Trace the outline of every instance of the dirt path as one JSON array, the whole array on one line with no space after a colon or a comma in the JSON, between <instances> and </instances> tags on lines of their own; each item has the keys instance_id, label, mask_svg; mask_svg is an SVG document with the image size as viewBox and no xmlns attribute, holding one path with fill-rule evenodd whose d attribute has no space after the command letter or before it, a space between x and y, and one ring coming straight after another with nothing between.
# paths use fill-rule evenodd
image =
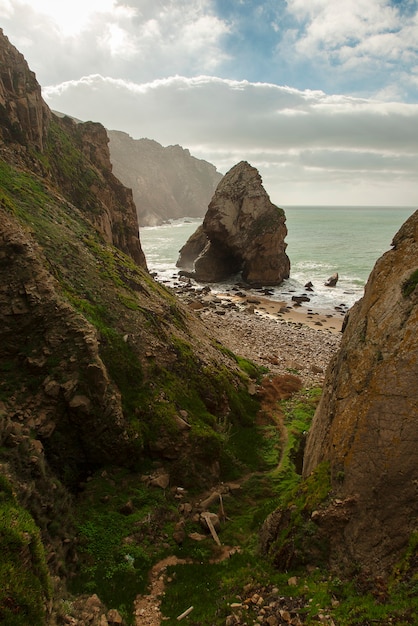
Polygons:
<instances>
[{"instance_id":1,"label":"dirt path","mask_svg":"<svg viewBox=\"0 0 418 626\"><path fill-rule=\"evenodd\" d=\"M165 619L160 610L161 598L164 592L166 581L166 573L167 567L172 566L193 563L192 559L182 559L175 556L170 556L154 565L150 572L150 580L149 593L142 596L138 595L134 604L135 626L160 626ZM227 546L223 546L221 553L216 559L210 560L210 563L220 562L230 557L231 554L237 551L237 548L231 548Z\"/></svg>"}]
</instances>

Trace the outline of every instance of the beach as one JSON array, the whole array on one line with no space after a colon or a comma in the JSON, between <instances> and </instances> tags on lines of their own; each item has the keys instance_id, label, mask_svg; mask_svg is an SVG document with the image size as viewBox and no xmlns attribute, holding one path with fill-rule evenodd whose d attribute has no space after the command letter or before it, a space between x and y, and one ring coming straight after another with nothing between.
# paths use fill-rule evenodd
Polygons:
<instances>
[{"instance_id":1,"label":"beach","mask_svg":"<svg viewBox=\"0 0 418 626\"><path fill-rule=\"evenodd\" d=\"M189 285L176 290L178 295L200 318L212 335L235 354L267 368L274 375L293 374L300 377L304 387L322 386L326 368L339 346L345 311L328 309L314 310L305 304L292 306L288 303L274 300L262 295L247 294L242 292L213 293L209 290L195 289Z\"/></svg>"}]
</instances>

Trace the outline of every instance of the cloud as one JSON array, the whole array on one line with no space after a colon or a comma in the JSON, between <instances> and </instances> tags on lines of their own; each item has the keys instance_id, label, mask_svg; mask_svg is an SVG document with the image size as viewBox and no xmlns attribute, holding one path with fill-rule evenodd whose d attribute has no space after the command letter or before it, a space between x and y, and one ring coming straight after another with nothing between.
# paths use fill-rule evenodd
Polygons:
<instances>
[{"instance_id":1,"label":"cloud","mask_svg":"<svg viewBox=\"0 0 418 626\"><path fill-rule=\"evenodd\" d=\"M297 59L310 59L313 64L321 63L323 72L340 72L342 82L347 81L347 76L351 76L351 84L361 84L364 90L364 77L373 78L369 88L384 78L398 82L400 66L405 68L418 63L418 51L416 43L418 34L417 3L393 3L388 0L345 0L342 4L331 0L287 0L288 14L293 16L295 23L287 35L286 42L292 41L291 53ZM404 74L405 91L411 86ZM280 42L277 49L281 55L285 49Z\"/></svg>"},{"instance_id":2,"label":"cloud","mask_svg":"<svg viewBox=\"0 0 418 626\"><path fill-rule=\"evenodd\" d=\"M339 204L397 204L417 204L416 164L418 156L418 105L374 101L344 96L329 96L321 91L301 90L269 84L230 80L207 76L191 77L178 76L141 83L95 75L44 89L44 95L51 108L65 112L83 120L92 119L102 122L107 128L125 131L135 138L149 137L165 145L178 144L188 148L194 155L211 161L224 173L239 160L247 160L258 168L269 185L269 192L278 204L335 202L340 198Z\"/></svg>"},{"instance_id":3,"label":"cloud","mask_svg":"<svg viewBox=\"0 0 418 626\"><path fill-rule=\"evenodd\" d=\"M4 19L5 33L27 57L41 84L55 83L80 77L84 74L105 73L109 75L141 81L178 73L190 74L214 71L227 57L221 46L222 37L228 32L228 25L213 12L211 0L127 0L123 2L116 0L75 0L65 5L52 0L15 0L0 0L0 18Z\"/></svg>"}]
</instances>

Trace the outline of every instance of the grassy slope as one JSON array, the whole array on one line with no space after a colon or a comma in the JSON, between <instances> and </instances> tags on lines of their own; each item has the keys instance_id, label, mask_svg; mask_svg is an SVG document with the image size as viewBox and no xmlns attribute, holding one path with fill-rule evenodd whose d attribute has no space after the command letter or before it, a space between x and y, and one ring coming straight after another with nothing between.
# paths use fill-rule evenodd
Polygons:
<instances>
[{"instance_id":1,"label":"grassy slope","mask_svg":"<svg viewBox=\"0 0 418 626\"><path fill-rule=\"evenodd\" d=\"M237 475L245 465L245 439L228 446L230 430L244 426L251 434L258 403L247 393L248 375L238 367L237 362L207 338L196 320L176 300L173 294L158 284L121 251L107 244L89 222L89 213L96 210L93 197L88 191L89 181L97 181L99 173L91 167L64 129L52 126L51 148L42 155L37 155L45 172L54 171L57 179L61 162L53 161L59 135L60 160L65 149L62 174L69 187L85 189L77 208L56 191L49 177L44 178L5 162L0 161L0 204L2 209L38 246L36 254L56 281L57 297L65 300L96 329L100 340L100 354L112 382L121 394L123 413L134 443L132 458L119 459L115 449L115 466L107 469L118 481L117 495L106 508L105 526L112 528L110 547L105 545L110 533L102 533L103 521L99 502L93 493L93 505L81 504L83 497L75 495L74 526L80 532L89 565L80 569L85 591L95 589L103 592L106 600L113 600L110 591L116 580L144 580L146 568L154 556L137 557L131 572L120 566L126 563L120 543L132 530L132 525L150 513L150 505L161 505L169 519L173 504L139 486L136 472L149 471L158 458L152 446L163 434L175 443L179 436L174 424L179 410L186 410L191 427L187 443L187 454L169 462L173 484L198 485L214 479L206 473L208 465L218 461L224 477ZM42 334L34 332L29 339L19 336L19 317L12 318L16 340L15 355L3 354L1 361L0 401L12 413L28 403L46 376L43 371L39 380L25 368L26 358L42 352ZM23 614L24 599L18 599L20 548L16 543L15 557L17 577L8 581L9 595L0 597L0 616L6 613L8 603L16 602L16 615ZM19 475L21 465L7 443L0 451L0 462L11 478L37 481L28 470ZM60 482L73 489L76 471L63 454L55 464ZM134 499L137 515L129 520L119 513L120 500ZM96 565L102 564L103 552L95 546L99 531L106 548L103 580L97 580ZM62 365L59 359L49 358L46 373L58 379ZM55 432L48 442L56 457L61 443ZM130 468L125 481L120 478L120 464ZM61 360L66 360L65 345L60 345ZM100 472L96 462L86 473ZM4 498L5 507L12 507L13 500ZM50 540L47 520L44 535ZM258 375L257 369L250 366L251 374ZM60 437L71 436L63 430Z\"/></svg>"},{"instance_id":2,"label":"grassy slope","mask_svg":"<svg viewBox=\"0 0 418 626\"><path fill-rule=\"evenodd\" d=\"M285 423L287 428L285 453L278 466L282 444L274 426L256 426L255 419L259 404L246 393L247 376L259 377L260 371L203 338L193 319L171 293L156 283L128 257L106 243L90 224L87 212L95 210L93 197L77 208L58 195L50 183L2 162L0 166L0 201L2 208L22 225L39 245L61 296L96 328L101 340L100 355L122 397L124 416L138 439L138 456L121 467L121 463L93 468L81 492L72 495L71 526L78 539L78 566L63 562L61 576L71 574L73 593L97 593L110 606L118 607L129 622L134 594L145 590L149 566L168 554L193 557L195 564L174 569L175 586L168 586L162 609L166 615L176 616L192 603L197 606L189 624L224 624L229 604L252 589L278 587L282 596L289 596L287 581L291 573L298 574L298 584L291 593L302 601L306 623L317 623L320 609L333 616L338 626L368 624L412 624L416 616L416 578L413 573L415 542L376 602L375 581L343 582L323 568L308 575L305 565L310 553L327 560L315 544L316 530L309 515L328 494L329 484L325 467L311 482L301 486L295 467L303 432L308 429L317 398L312 392L287 406ZM180 547L171 539L178 516L178 503L172 490L152 490L140 481L140 472L152 471L155 458L150 452L163 427L175 439L172 422L179 409L187 410L191 423L191 456L174 464L173 479L189 483L190 491L215 458L219 462L222 479L244 480L240 492L225 499L228 521L222 529L222 542L241 546L241 552L223 563L209 565L207 559L214 554L211 539L199 544L186 539ZM0 618L8 624L44 624L44 607L51 593L37 518L18 504L18 487L5 480L1 486L1 550L6 556L0 569ZM288 571L282 574L258 553L258 534L263 520L279 505L289 513L290 524L276 549L284 556L293 554L287 547L297 545L301 559L285 561ZM65 177L76 186L83 171L81 188L88 194L88 181L97 179L69 138L61 138L67 145ZM25 372L14 367L12 361L1 360L0 400L7 406L17 387L31 391ZM2 469L12 462L10 449L0 448ZM56 526L67 522L68 508L54 519ZM44 169L49 170L52 151L42 156ZM62 613L71 612L71 603L62 604ZM130 516L123 513L126 503L132 507ZM187 532L199 529L188 521ZM50 362L51 373L58 364Z\"/></svg>"}]
</instances>

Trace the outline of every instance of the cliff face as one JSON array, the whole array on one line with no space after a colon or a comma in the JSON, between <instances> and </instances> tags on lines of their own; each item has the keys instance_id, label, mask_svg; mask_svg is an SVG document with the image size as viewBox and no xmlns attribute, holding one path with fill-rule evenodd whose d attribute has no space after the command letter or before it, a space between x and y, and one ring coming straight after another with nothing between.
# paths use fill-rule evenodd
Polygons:
<instances>
[{"instance_id":1,"label":"cliff face","mask_svg":"<svg viewBox=\"0 0 418 626\"><path fill-rule=\"evenodd\" d=\"M34 73L30 71L24 58L15 48L10 45L0 28L0 137L4 142L14 141L23 145L29 142L35 145L39 150L43 149L44 144L51 114L47 106L42 99L41 90Z\"/></svg>"},{"instance_id":2,"label":"cliff face","mask_svg":"<svg viewBox=\"0 0 418 626\"><path fill-rule=\"evenodd\" d=\"M244 281L254 285L277 285L289 276L290 263L285 251L287 245L284 240L287 234L284 211L272 204L264 188L258 171L246 162L241 162L232 168L220 182L210 203L202 225L181 250L177 266L192 270L195 280L206 282L218 282L241 271Z\"/></svg>"},{"instance_id":3,"label":"cliff face","mask_svg":"<svg viewBox=\"0 0 418 626\"><path fill-rule=\"evenodd\" d=\"M398 559L417 523L418 505L417 495L418 467L416 451L418 444L417 418L418 414L418 211L407 221L393 239L392 248L376 264L366 286L364 296L349 312L340 350L328 369L323 396L315 416L306 447L303 473L306 478L322 461L330 461L333 491L340 502L340 523L335 527L335 506L322 511L316 519L330 538L332 561L347 564L354 561L376 572L384 571Z\"/></svg>"},{"instance_id":4,"label":"cliff face","mask_svg":"<svg viewBox=\"0 0 418 626\"><path fill-rule=\"evenodd\" d=\"M77 124L68 118L61 119L53 115L42 99L40 87L33 72L29 68L23 56L13 47L0 29L0 148L2 158L21 167L27 167L58 186L67 199L83 210L109 243L116 245L129 254L140 265L146 269L146 261L140 245L136 212L131 191L123 186L112 173L106 130L98 123ZM37 160L30 151L34 149L45 156ZM71 149L67 137L71 136Z\"/></svg>"},{"instance_id":5,"label":"cliff face","mask_svg":"<svg viewBox=\"0 0 418 626\"><path fill-rule=\"evenodd\" d=\"M110 142L110 155L115 175L128 187L132 188L140 226L155 226L168 220L184 217L203 217L215 189L222 176L211 163L192 157L189 151L178 146L163 147L158 142L147 139L134 140L128 134L118 131L108 131Z\"/></svg>"},{"instance_id":6,"label":"cliff face","mask_svg":"<svg viewBox=\"0 0 418 626\"><path fill-rule=\"evenodd\" d=\"M0 548L0 623L19 613L36 626L49 622L47 607L51 607L51 585L48 570L62 586L69 571L74 574L79 566L77 523L79 496L96 473L100 482L110 472L125 471L125 481L117 488L120 493L126 485L126 467L133 474L134 494L140 489L147 490L140 473L152 470L164 473L164 485L208 485L220 478L220 459L227 441L218 425L252 419L252 404L243 375L232 358L215 346L198 319L177 301L174 295L149 277L139 241L135 208L130 192L112 175L105 128L95 123L80 124L53 116L40 98L38 85L19 52L0 34L0 58L10 65L2 70L2 93L0 159ZM108 496L105 513L119 518L121 505ZM140 577L134 567L129 575Z\"/></svg>"},{"instance_id":7,"label":"cliff face","mask_svg":"<svg viewBox=\"0 0 418 626\"><path fill-rule=\"evenodd\" d=\"M91 122L77 123L69 118L60 119L54 116L52 120L48 140L48 152L54 155L52 174L60 188L66 193L67 197L79 207L86 211L89 219L103 235L108 243L115 245L128 254L142 267L146 269L146 260L140 244L136 209L131 190L125 187L113 174L108 145L109 141L105 128L100 124ZM73 143L79 153L66 151L64 134L70 135Z\"/></svg>"}]
</instances>

